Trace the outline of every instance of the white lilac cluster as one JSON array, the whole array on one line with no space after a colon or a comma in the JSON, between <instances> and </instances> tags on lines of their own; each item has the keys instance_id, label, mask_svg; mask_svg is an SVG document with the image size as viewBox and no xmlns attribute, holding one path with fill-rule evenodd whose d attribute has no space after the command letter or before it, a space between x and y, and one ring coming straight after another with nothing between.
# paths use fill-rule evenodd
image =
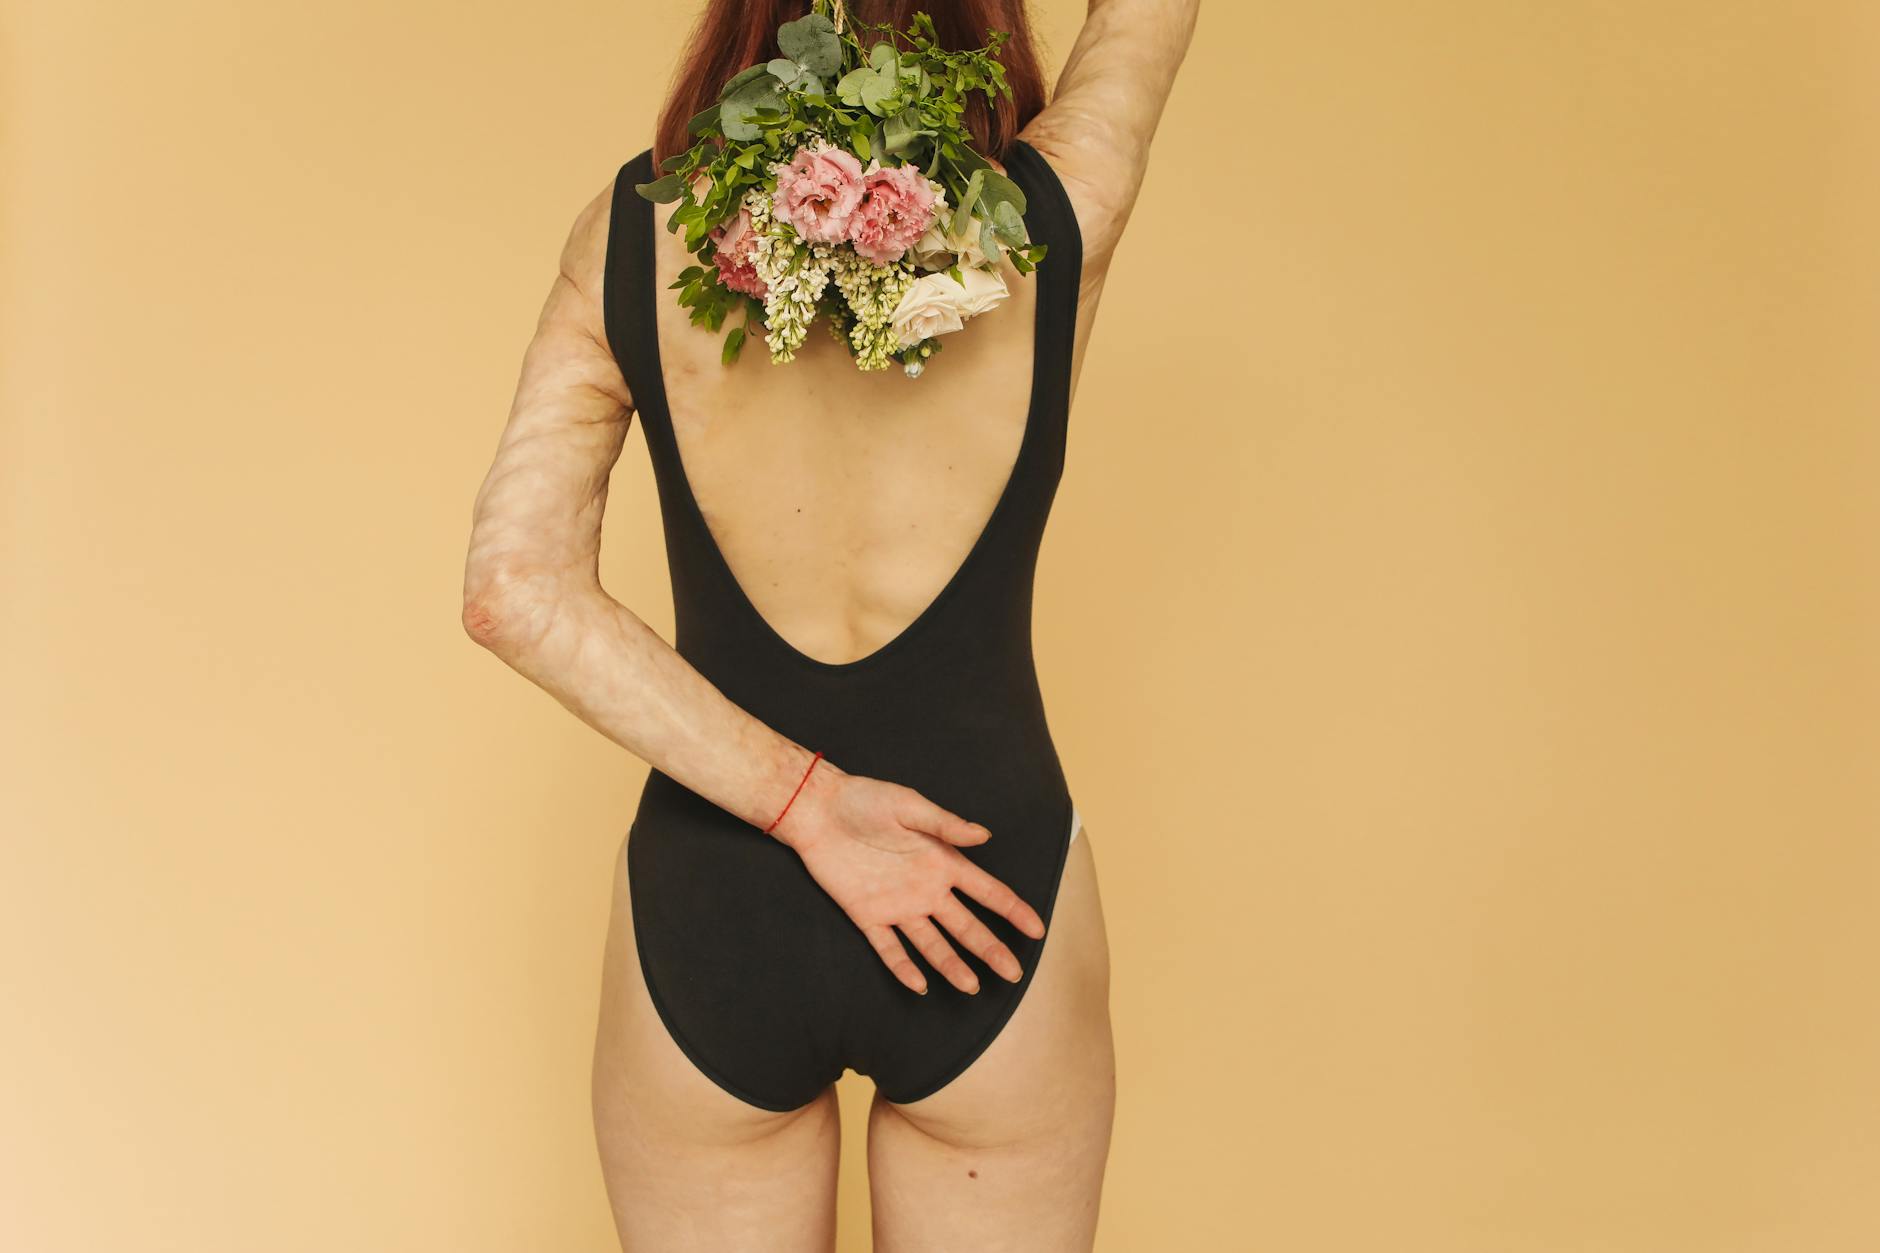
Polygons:
<instances>
[{"instance_id":1,"label":"white lilac cluster","mask_svg":"<svg viewBox=\"0 0 1880 1253\"><path fill-rule=\"evenodd\" d=\"M904 293L915 281L914 269L903 260L877 265L847 250L835 255L832 276L853 316L847 337L855 356L857 368L866 371L885 369L889 360L904 348L892 319Z\"/></svg>"},{"instance_id":2,"label":"white lilac cluster","mask_svg":"<svg viewBox=\"0 0 1880 1253\"><path fill-rule=\"evenodd\" d=\"M778 230L772 222L770 195L754 188L742 201L750 216L755 241L750 262L764 285L765 339L773 364L790 362L803 342L838 256L828 244L805 244L787 230Z\"/></svg>"}]
</instances>

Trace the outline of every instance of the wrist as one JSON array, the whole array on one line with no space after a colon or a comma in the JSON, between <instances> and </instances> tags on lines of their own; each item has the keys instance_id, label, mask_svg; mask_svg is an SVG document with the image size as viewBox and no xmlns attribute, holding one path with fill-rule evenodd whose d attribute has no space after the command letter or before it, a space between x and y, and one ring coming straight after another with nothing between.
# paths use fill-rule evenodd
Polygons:
<instances>
[{"instance_id":1,"label":"wrist","mask_svg":"<svg viewBox=\"0 0 1880 1253\"><path fill-rule=\"evenodd\" d=\"M839 789L844 773L826 757L817 757L805 750L799 756L801 767L789 785L795 794L780 806L781 814L766 834L800 853L805 844L826 828L823 818L834 795Z\"/></svg>"}]
</instances>

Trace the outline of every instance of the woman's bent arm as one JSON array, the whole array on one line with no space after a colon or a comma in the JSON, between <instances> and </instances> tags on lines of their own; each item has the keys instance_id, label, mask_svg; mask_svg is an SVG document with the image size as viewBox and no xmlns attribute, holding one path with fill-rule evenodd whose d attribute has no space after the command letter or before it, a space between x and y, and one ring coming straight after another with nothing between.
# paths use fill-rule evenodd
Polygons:
<instances>
[{"instance_id":1,"label":"woman's bent arm","mask_svg":"<svg viewBox=\"0 0 1880 1253\"><path fill-rule=\"evenodd\" d=\"M632 419L631 398L596 317L600 302L596 257L604 256L608 200L602 196L582 211L562 252L561 263L523 360L518 387L494 462L476 498L465 574L463 622L469 634L597 730L690 789L760 828L769 825L802 776L812 754L731 703L643 621L602 589L598 569L601 524L611 472Z\"/></svg>"},{"instance_id":2,"label":"woman's bent arm","mask_svg":"<svg viewBox=\"0 0 1880 1253\"><path fill-rule=\"evenodd\" d=\"M976 992L976 976L925 921L936 917L965 946L1010 980L1021 976L1012 952L952 896L962 890L1034 937L1045 930L1036 910L954 847L981 843L992 834L896 783L847 774L834 763L819 764L804 778L813 754L733 703L644 622L602 589L597 562L609 475L621 451L634 407L605 335L601 290L613 188L609 185L577 218L521 368L518 387L494 462L476 497L464 582L463 625L471 637L550 693L589 725L682 785L762 831L791 802L773 835L794 850L904 985L925 992L925 980L892 928L916 929L922 954L957 988Z\"/></svg>"}]
</instances>

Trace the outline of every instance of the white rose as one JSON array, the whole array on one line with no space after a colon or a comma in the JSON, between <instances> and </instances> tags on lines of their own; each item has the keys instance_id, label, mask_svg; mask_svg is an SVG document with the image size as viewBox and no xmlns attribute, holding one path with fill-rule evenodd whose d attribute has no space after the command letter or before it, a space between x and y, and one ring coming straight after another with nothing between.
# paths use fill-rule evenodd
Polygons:
<instances>
[{"instance_id":1,"label":"white rose","mask_svg":"<svg viewBox=\"0 0 1880 1253\"><path fill-rule=\"evenodd\" d=\"M890 320L902 348L911 347L925 339L961 329L965 320L990 310L1010 296L1002 273L981 269L963 269L959 280L944 272L923 275L908 287Z\"/></svg>"},{"instance_id":2,"label":"white rose","mask_svg":"<svg viewBox=\"0 0 1880 1253\"><path fill-rule=\"evenodd\" d=\"M918 264L931 269L945 269L957 262L964 267L985 265L988 259L981 246L981 222L969 216L957 233L945 229L950 214L937 211L933 225L909 248L912 259Z\"/></svg>"},{"instance_id":3,"label":"white rose","mask_svg":"<svg viewBox=\"0 0 1880 1253\"><path fill-rule=\"evenodd\" d=\"M959 302L964 290L946 274L936 273L919 277L906 289L890 320L901 347L910 347L928 338L960 329L964 325Z\"/></svg>"},{"instance_id":4,"label":"white rose","mask_svg":"<svg viewBox=\"0 0 1880 1253\"><path fill-rule=\"evenodd\" d=\"M969 319L994 308L1009 296L1009 290L1002 273L996 270L975 268L967 268L960 271L963 284L960 307L961 317Z\"/></svg>"}]
</instances>

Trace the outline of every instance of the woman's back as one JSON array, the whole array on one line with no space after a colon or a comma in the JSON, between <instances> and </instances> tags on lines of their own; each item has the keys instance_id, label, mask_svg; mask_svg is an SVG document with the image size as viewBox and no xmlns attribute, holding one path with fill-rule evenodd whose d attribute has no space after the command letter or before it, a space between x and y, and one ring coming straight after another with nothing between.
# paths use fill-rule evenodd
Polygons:
<instances>
[{"instance_id":1,"label":"woman's back","mask_svg":"<svg viewBox=\"0 0 1880 1253\"><path fill-rule=\"evenodd\" d=\"M792 362L772 365L758 327L730 368L721 361L721 336L705 332L668 296L657 300L658 355L666 400L685 478L720 552L752 606L791 647L819 661L844 664L874 653L916 621L966 561L1012 478L1038 383L1041 438L1061 431L1063 403L1052 380L1034 379L1040 285L1074 284L1079 250L1070 246L1048 256L1041 271L1025 277L1003 262L1009 298L945 341L945 350L919 378L908 378L898 366L865 373L825 325L816 325ZM663 230L665 210L654 208L653 288L663 294L681 270L695 262L678 233ZM1053 229L1076 228L1069 207L1049 204L1034 212L1052 215ZM1045 163L1034 155L1021 169L1034 177ZM635 335L621 320L609 337Z\"/></svg>"}]
</instances>

